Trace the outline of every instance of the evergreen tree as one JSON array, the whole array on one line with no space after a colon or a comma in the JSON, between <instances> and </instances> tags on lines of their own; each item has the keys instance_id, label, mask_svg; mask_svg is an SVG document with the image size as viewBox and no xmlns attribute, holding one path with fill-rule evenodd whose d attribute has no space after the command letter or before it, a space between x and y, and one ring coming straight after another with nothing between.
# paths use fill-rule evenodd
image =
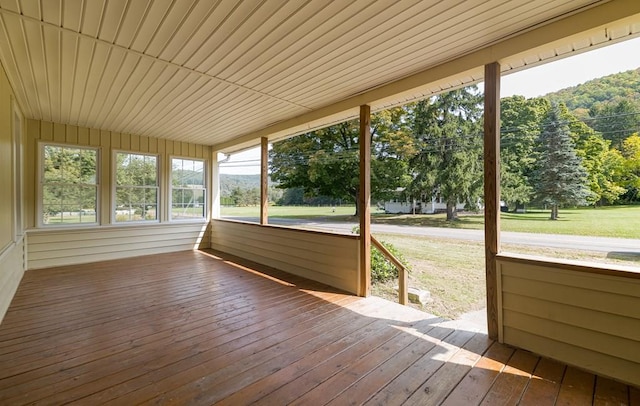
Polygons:
<instances>
[{"instance_id":1,"label":"evergreen tree","mask_svg":"<svg viewBox=\"0 0 640 406\"><path fill-rule=\"evenodd\" d=\"M505 201L510 208L522 207L531 201L534 193L532 178L537 158L536 143L540 133L541 123L550 107L550 103L545 98L537 98L527 99L522 96L513 96L501 99L501 162L500 166L501 184L501 200Z\"/></svg>"},{"instance_id":2,"label":"evergreen tree","mask_svg":"<svg viewBox=\"0 0 640 406\"><path fill-rule=\"evenodd\" d=\"M482 96L474 86L441 94L417 103L414 112L414 134L417 153L411 162L414 178L411 189L414 196L425 195L429 197L435 192L439 192L447 206L447 220L457 219L456 206L459 201L470 207L475 206L481 194L482 184L482 135L480 118L482 113L481 105Z\"/></svg>"},{"instance_id":3,"label":"evergreen tree","mask_svg":"<svg viewBox=\"0 0 640 406\"><path fill-rule=\"evenodd\" d=\"M551 219L555 221L558 217L558 207L564 205L584 205L590 193L587 186L587 174L575 149L567 123L562 118L562 109L560 105L554 103L548 113L543 123L539 138L540 154L536 176L537 182L535 186L537 198L543 203L551 207Z\"/></svg>"}]
</instances>

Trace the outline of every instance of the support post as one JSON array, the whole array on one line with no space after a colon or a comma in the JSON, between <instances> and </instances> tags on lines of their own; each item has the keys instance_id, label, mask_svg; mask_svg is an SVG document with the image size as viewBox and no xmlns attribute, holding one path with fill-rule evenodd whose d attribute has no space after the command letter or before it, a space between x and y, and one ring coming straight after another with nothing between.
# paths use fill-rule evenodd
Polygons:
<instances>
[{"instance_id":1,"label":"support post","mask_svg":"<svg viewBox=\"0 0 640 406\"><path fill-rule=\"evenodd\" d=\"M212 149L211 154L211 167L210 165L211 175L208 184L210 192L208 194L210 219L220 219L220 195L221 197L220 183L219 152Z\"/></svg>"},{"instance_id":2,"label":"support post","mask_svg":"<svg viewBox=\"0 0 640 406\"><path fill-rule=\"evenodd\" d=\"M484 110L484 187L485 207L484 211L485 219L485 257L488 335L492 339L498 339L498 313L497 270L496 257L500 248L499 234L500 230L500 64L495 62L485 65L484 80L485 91Z\"/></svg>"},{"instance_id":3,"label":"support post","mask_svg":"<svg viewBox=\"0 0 640 406\"><path fill-rule=\"evenodd\" d=\"M363 104L360 108L359 158L359 192L358 197L360 237L360 281L359 292L360 296L366 297L370 295L371 283L371 241L370 212L370 175L371 153L370 114L370 106Z\"/></svg>"},{"instance_id":4,"label":"support post","mask_svg":"<svg viewBox=\"0 0 640 406\"><path fill-rule=\"evenodd\" d=\"M261 199L260 224L264 225L268 224L268 137L261 137L261 174L260 178L261 182L261 186L260 191Z\"/></svg>"}]
</instances>

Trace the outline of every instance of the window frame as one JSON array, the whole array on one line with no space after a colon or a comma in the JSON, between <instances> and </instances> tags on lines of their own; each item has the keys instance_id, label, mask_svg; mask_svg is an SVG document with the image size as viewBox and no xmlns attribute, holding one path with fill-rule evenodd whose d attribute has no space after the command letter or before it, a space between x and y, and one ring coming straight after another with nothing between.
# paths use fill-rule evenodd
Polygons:
<instances>
[{"instance_id":1,"label":"window frame","mask_svg":"<svg viewBox=\"0 0 640 406\"><path fill-rule=\"evenodd\" d=\"M40 140L38 143L38 179L36 213L36 226L43 229L62 228L66 229L79 227L79 228L100 226L101 194L101 183L100 185L101 172L102 148L97 146L89 146L67 143L46 141ZM44 156L46 146L58 147L72 149L91 150L96 152L95 182L96 198L95 221L83 223L68 223L48 224L44 222L43 212L44 206Z\"/></svg>"},{"instance_id":2,"label":"window frame","mask_svg":"<svg viewBox=\"0 0 640 406\"><path fill-rule=\"evenodd\" d=\"M112 150L111 191L111 197L110 220L111 224L119 226L135 225L139 226L145 224L157 224L161 222L162 198L162 160L160 154L127 150L116 150ZM156 161L156 218L152 220L143 220L121 221L116 221L117 215L117 190L119 186L117 184L117 160L118 154L139 155L155 157Z\"/></svg>"},{"instance_id":3,"label":"window frame","mask_svg":"<svg viewBox=\"0 0 640 406\"><path fill-rule=\"evenodd\" d=\"M208 191L207 185L208 181L207 160L203 158L197 158L178 155L171 155L168 157L169 161L169 167L167 183L168 185L168 197L167 204L168 212L167 217L170 222L203 222L208 220L208 211L207 209L208 199L207 195ZM173 160L175 159L194 161L202 162L203 168L203 184L202 189L194 189L197 190L202 190L204 199L203 206L203 216L196 218L173 218L173 194L174 190L173 183ZM179 189L186 189L184 188L176 188Z\"/></svg>"}]
</instances>

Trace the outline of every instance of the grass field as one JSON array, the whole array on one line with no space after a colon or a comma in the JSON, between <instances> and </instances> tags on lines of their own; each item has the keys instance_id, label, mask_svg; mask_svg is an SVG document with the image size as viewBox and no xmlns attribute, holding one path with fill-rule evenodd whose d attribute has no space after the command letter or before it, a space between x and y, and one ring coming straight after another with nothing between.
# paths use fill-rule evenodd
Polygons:
<instances>
[{"instance_id":1,"label":"grass field","mask_svg":"<svg viewBox=\"0 0 640 406\"><path fill-rule=\"evenodd\" d=\"M629 238L640 238L640 206L613 206L611 207L564 209L559 210L559 219L555 221L549 220L549 211L531 210L526 213L501 213L501 230L521 232ZM403 215L385 214L374 209L372 213L372 223L467 229L483 229L484 221L482 214L462 213L457 221L447 222L444 214ZM335 213L331 207L283 206L270 206L268 215L272 217L289 218L314 219L323 218L333 221L354 221L353 215L355 208L351 206L335 207ZM222 216L259 216L259 207L222 207Z\"/></svg>"},{"instance_id":2,"label":"grass field","mask_svg":"<svg viewBox=\"0 0 640 406\"><path fill-rule=\"evenodd\" d=\"M409 275L409 286L429 290L434 301L423 308L418 305L411 305L425 311L444 317L455 319L463 313L480 309L485 306L484 246L482 242L466 241L449 239L406 236L394 234L376 234L377 239L393 244L405 256L411 267ZM605 253L550 248L532 247L502 244L502 250L551 257L603 263L613 263L640 266L640 257L634 256L612 258ZM398 300L395 288L397 280L382 284L372 286L373 294L394 301Z\"/></svg>"},{"instance_id":3,"label":"grass field","mask_svg":"<svg viewBox=\"0 0 640 406\"><path fill-rule=\"evenodd\" d=\"M340 219L345 220L348 218L352 219L355 212L355 206L349 206L271 206L268 208L269 216L285 218L310 218L327 217L331 216ZM221 216L254 216L259 215L261 209L257 206L240 207L230 206L221 206Z\"/></svg>"}]
</instances>

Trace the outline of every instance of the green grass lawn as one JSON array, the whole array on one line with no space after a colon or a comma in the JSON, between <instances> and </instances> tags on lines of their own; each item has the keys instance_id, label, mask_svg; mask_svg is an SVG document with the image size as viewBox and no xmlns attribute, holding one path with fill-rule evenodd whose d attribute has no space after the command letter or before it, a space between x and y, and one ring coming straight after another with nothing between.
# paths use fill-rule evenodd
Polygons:
<instances>
[{"instance_id":1,"label":"green grass lawn","mask_svg":"<svg viewBox=\"0 0 640 406\"><path fill-rule=\"evenodd\" d=\"M526 213L501 213L501 231L508 231L553 234L561 234L629 238L640 238L640 206L611 206L611 207L560 209L558 221L549 220L550 211L530 210ZM372 211L372 223L467 229L484 229L484 219L482 214L461 213L457 221L447 222L445 214L403 215L385 214L374 209ZM284 206L270 206L268 216L286 218L317 219L325 218L331 221L355 221L353 216L355 209L352 205L336 207L334 212L332 207ZM259 216L259 207L222 207L222 216Z\"/></svg>"},{"instance_id":2,"label":"green grass lawn","mask_svg":"<svg viewBox=\"0 0 640 406\"><path fill-rule=\"evenodd\" d=\"M269 206L268 210L269 216L283 218L294 218L309 219L325 217L330 217L346 221L347 219L352 220L355 212L355 206ZM240 216L245 217L258 216L260 212L260 207L256 206L246 206L242 207L230 206L221 206L221 216Z\"/></svg>"},{"instance_id":3,"label":"green grass lawn","mask_svg":"<svg viewBox=\"0 0 640 406\"><path fill-rule=\"evenodd\" d=\"M484 260L484 246L482 242L466 241L451 239L421 237L376 233L378 239L392 244L404 255L411 267L409 275L409 286L429 290L434 301L423 307L413 304L412 306L439 316L454 319L466 312L478 310L484 307L486 298ZM555 258L569 259L599 263L611 263L640 266L640 257L631 255L627 257L612 257L603 252L590 252L574 250L516 245L502 244L502 250ZM372 294L397 302L397 279L390 282L372 285Z\"/></svg>"}]
</instances>

